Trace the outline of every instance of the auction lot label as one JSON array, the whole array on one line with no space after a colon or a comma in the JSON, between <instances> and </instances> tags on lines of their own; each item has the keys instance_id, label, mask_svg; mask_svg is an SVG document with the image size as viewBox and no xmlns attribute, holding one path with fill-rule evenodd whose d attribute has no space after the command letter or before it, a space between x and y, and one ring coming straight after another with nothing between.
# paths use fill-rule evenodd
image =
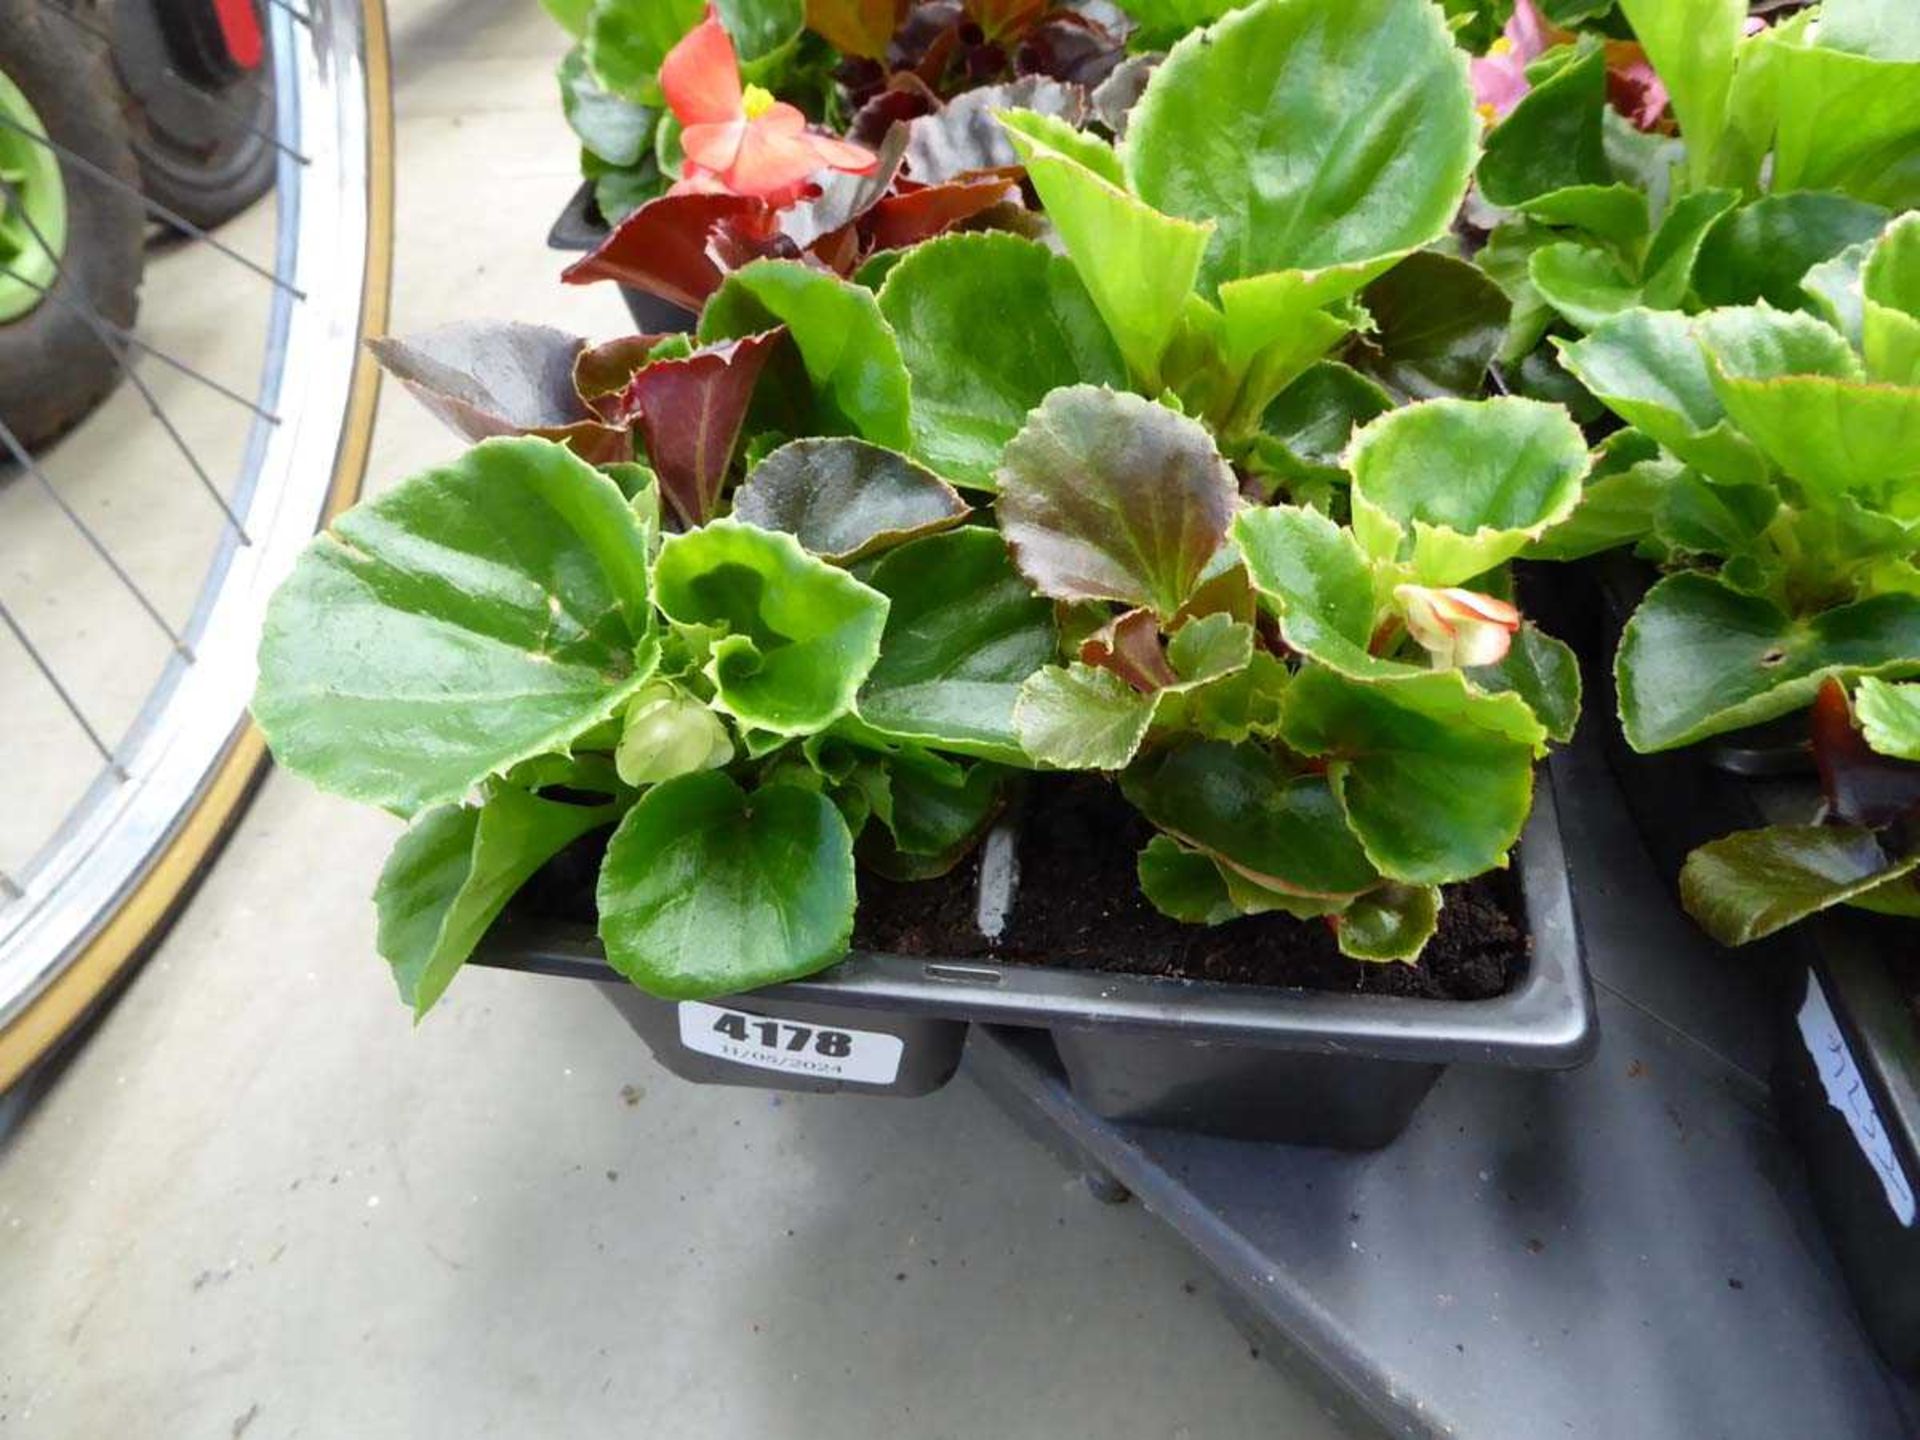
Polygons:
<instances>
[{"instance_id":1,"label":"auction lot label","mask_svg":"<svg viewBox=\"0 0 1920 1440\"><path fill-rule=\"evenodd\" d=\"M683 1046L698 1053L739 1064L796 1075L880 1085L892 1083L898 1076L905 1043L895 1035L769 1017L687 1000L678 1005L679 1036Z\"/></svg>"}]
</instances>

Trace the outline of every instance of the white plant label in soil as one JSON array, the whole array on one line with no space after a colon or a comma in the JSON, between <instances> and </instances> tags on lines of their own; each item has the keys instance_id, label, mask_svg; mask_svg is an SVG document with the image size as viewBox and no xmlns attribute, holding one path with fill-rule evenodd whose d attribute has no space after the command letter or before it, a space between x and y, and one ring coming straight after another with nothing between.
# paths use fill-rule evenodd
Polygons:
<instances>
[{"instance_id":1,"label":"white plant label in soil","mask_svg":"<svg viewBox=\"0 0 1920 1440\"><path fill-rule=\"evenodd\" d=\"M879 1085L890 1084L898 1077L905 1043L894 1035L765 1016L686 1000L678 1005L679 1036L685 1048L720 1059L757 1068L810 1077Z\"/></svg>"},{"instance_id":2,"label":"white plant label in soil","mask_svg":"<svg viewBox=\"0 0 1920 1440\"><path fill-rule=\"evenodd\" d=\"M1891 1208L1903 1226L1912 1227L1916 1217L1916 1198L1906 1175L1817 976L1809 972L1806 998L1798 1014L1799 1029L1822 1079L1829 1102L1845 1118L1856 1142L1879 1176Z\"/></svg>"}]
</instances>

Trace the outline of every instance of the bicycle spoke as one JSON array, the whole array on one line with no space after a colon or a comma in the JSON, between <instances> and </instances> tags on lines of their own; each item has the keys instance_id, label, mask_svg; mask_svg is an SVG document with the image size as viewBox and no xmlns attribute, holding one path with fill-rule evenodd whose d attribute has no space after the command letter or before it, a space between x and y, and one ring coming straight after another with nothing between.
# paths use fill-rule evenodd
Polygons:
<instances>
[{"instance_id":1,"label":"bicycle spoke","mask_svg":"<svg viewBox=\"0 0 1920 1440\"><path fill-rule=\"evenodd\" d=\"M227 245L209 232L144 193L139 187L104 169L71 149L33 131L7 116L0 114L0 125L51 151L68 164L112 187L136 197L145 209L179 230L233 260L244 268L300 300L307 298L302 292L271 271Z\"/></svg>"},{"instance_id":2,"label":"bicycle spoke","mask_svg":"<svg viewBox=\"0 0 1920 1440\"><path fill-rule=\"evenodd\" d=\"M153 621L166 635L176 651L190 661L194 658L192 649L167 621L146 593L114 556L98 535L72 507L21 443L13 431L0 416L0 444L26 472L34 478L57 507Z\"/></svg>"},{"instance_id":3,"label":"bicycle spoke","mask_svg":"<svg viewBox=\"0 0 1920 1440\"><path fill-rule=\"evenodd\" d=\"M138 349L171 368L197 381L214 392L247 409L267 423L279 425L280 417L214 378L152 344L131 331L114 324L93 312L96 322L120 343ZM0 276L13 279L40 293L46 301L77 312L84 312L86 307L54 291L52 287L38 284L29 277L5 265L0 265Z\"/></svg>"},{"instance_id":4,"label":"bicycle spoke","mask_svg":"<svg viewBox=\"0 0 1920 1440\"><path fill-rule=\"evenodd\" d=\"M0 622L13 636L117 778L126 779L128 774L103 740L73 696L18 623L4 602L0 602Z\"/></svg>"},{"instance_id":5,"label":"bicycle spoke","mask_svg":"<svg viewBox=\"0 0 1920 1440\"><path fill-rule=\"evenodd\" d=\"M244 526L147 384L137 373L122 351L114 345L103 320L90 304L78 307L78 312L100 343L106 347L124 378L138 390L152 413L194 472L201 485L219 508L244 545L253 543ZM64 280L65 272L62 260L20 203L18 193L4 181L0 181L0 196L13 206L34 240L52 260L56 277Z\"/></svg>"}]
</instances>

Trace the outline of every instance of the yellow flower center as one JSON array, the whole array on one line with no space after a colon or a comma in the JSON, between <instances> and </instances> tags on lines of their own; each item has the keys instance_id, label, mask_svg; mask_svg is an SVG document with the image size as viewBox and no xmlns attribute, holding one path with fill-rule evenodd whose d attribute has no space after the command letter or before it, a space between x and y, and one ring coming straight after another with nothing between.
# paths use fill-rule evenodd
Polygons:
<instances>
[{"instance_id":1,"label":"yellow flower center","mask_svg":"<svg viewBox=\"0 0 1920 1440\"><path fill-rule=\"evenodd\" d=\"M750 120L756 119L768 111L776 103L774 95L764 88L750 83L743 90L742 103L744 114Z\"/></svg>"},{"instance_id":2,"label":"yellow flower center","mask_svg":"<svg viewBox=\"0 0 1920 1440\"><path fill-rule=\"evenodd\" d=\"M1513 46L1510 39L1503 35L1493 41L1487 52L1489 56L1502 56L1512 52Z\"/></svg>"}]
</instances>

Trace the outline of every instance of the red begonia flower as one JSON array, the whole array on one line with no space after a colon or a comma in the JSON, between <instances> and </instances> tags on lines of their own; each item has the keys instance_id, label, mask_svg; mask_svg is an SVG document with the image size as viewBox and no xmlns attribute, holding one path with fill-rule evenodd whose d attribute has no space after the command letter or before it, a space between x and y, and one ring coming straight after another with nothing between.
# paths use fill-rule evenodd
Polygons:
<instances>
[{"instance_id":1,"label":"red begonia flower","mask_svg":"<svg viewBox=\"0 0 1920 1440\"><path fill-rule=\"evenodd\" d=\"M873 170L878 158L865 148L808 130L804 114L755 85L742 86L733 43L710 5L705 19L677 43L663 63L658 77L669 107L682 127L683 174L672 193L722 192L761 198L776 206L789 205L801 197L809 177L825 168L863 175Z\"/></svg>"}]
</instances>

